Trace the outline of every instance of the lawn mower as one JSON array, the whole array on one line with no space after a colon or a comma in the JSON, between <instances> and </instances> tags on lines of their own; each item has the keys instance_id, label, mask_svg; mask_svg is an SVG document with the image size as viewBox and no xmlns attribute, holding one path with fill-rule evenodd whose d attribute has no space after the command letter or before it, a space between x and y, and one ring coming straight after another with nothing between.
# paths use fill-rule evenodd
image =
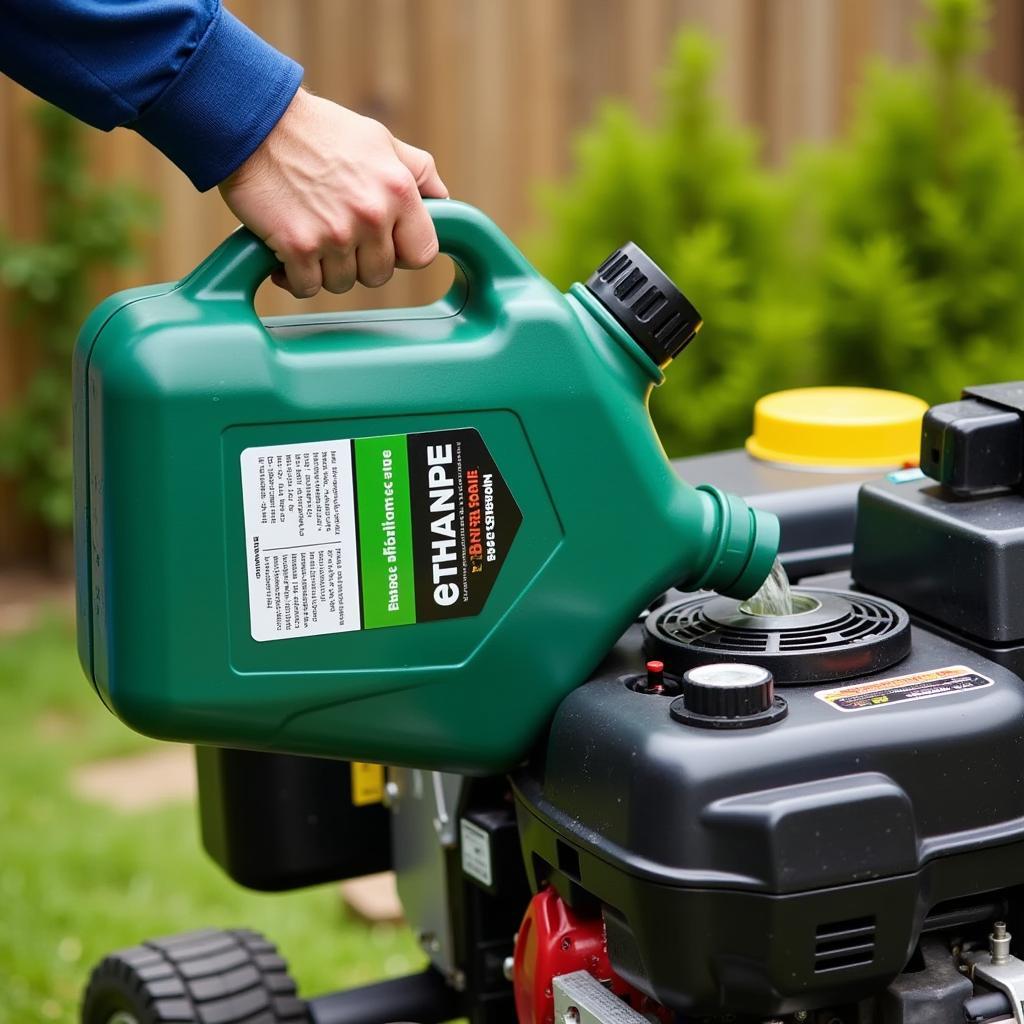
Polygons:
<instances>
[{"instance_id":1,"label":"lawn mower","mask_svg":"<svg viewBox=\"0 0 1024 1024\"><path fill-rule=\"evenodd\" d=\"M198 747L202 843L228 876L246 887L278 891L392 869L408 922L430 962L420 974L302 999L273 943L249 930L192 932L113 953L97 965L84 998L83 1024L373 1024L466 1018L474 1024L665 1024L689 1020L807 1024L975 1024L1024 1018L1024 1014L1024 688L1024 382L966 388L959 401L933 406L920 424L920 456L828 460L851 436L841 422L816 426L766 405L749 449L680 460L678 472L728 489L782 522L781 560L795 585L790 615L757 614L741 601L705 592L666 591L627 629L593 674L565 696L528 757L508 774L478 777L216 747ZM880 423L861 416L850 451L879 455ZM818 395L835 419L843 402Z\"/></svg>"}]
</instances>

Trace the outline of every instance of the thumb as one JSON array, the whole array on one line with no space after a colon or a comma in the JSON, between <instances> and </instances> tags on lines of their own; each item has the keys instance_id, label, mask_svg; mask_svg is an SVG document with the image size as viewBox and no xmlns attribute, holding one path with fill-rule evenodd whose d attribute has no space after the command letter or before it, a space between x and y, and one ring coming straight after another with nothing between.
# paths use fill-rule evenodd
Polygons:
<instances>
[{"instance_id":1,"label":"thumb","mask_svg":"<svg viewBox=\"0 0 1024 1024\"><path fill-rule=\"evenodd\" d=\"M449 192L437 171L434 159L429 152L407 144L396 138L394 142L396 153L401 161L413 175L421 195L430 198L448 198Z\"/></svg>"}]
</instances>

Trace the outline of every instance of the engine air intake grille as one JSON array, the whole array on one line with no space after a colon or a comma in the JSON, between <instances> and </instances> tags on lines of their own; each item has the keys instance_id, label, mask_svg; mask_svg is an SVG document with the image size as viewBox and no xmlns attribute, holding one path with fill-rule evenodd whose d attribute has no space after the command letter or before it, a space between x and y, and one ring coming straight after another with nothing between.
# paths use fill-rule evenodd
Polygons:
<instances>
[{"instance_id":1,"label":"engine air intake grille","mask_svg":"<svg viewBox=\"0 0 1024 1024\"><path fill-rule=\"evenodd\" d=\"M814 600L812 609L789 616L762 616L743 613L739 602L707 593L689 596L677 602L670 602L653 611L646 621L645 649L649 657L660 658L671 672L679 674L698 665L716 661L739 661L757 664L771 671L777 684L818 682L842 679L885 669L909 654L910 634L908 615L889 601L857 593L800 588L794 592Z\"/></svg>"},{"instance_id":2,"label":"engine air intake grille","mask_svg":"<svg viewBox=\"0 0 1024 1024\"><path fill-rule=\"evenodd\" d=\"M814 973L821 973L870 964L874 957L876 922L874 916L821 925L816 930Z\"/></svg>"}]
</instances>

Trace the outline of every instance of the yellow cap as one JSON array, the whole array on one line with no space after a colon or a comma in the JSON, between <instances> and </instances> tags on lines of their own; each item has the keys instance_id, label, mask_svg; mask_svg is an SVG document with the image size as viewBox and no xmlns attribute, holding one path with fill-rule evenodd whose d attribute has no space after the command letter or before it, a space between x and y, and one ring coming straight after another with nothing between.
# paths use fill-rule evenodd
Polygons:
<instances>
[{"instance_id":1,"label":"yellow cap","mask_svg":"<svg viewBox=\"0 0 1024 1024\"><path fill-rule=\"evenodd\" d=\"M763 396L754 406L754 434L746 440L746 449L753 457L774 463L834 469L875 468L882 469L918 464L921 421L928 404L913 396L893 391L855 387L815 387L782 391Z\"/></svg>"}]
</instances>

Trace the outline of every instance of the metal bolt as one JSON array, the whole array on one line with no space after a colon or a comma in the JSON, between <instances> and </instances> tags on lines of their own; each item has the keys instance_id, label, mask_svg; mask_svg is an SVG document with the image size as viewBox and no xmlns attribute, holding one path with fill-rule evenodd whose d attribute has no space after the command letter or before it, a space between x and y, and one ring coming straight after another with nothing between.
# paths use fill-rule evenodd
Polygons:
<instances>
[{"instance_id":1,"label":"metal bolt","mask_svg":"<svg viewBox=\"0 0 1024 1024\"><path fill-rule=\"evenodd\" d=\"M397 801L400 795L400 787L396 781L390 780L386 782L384 789L385 803L389 805L393 802Z\"/></svg>"},{"instance_id":2,"label":"metal bolt","mask_svg":"<svg viewBox=\"0 0 1024 1024\"><path fill-rule=\"evenodd\" d=\"M993 927L993 931L989 937L989 949L992 964L998 966L1009 963L1010 957L1010 946L1011 936L1004 921L996 921Z\"/></svg>"},{"instance_id":3,"label":"metal bolt","mask_svg":"<svg viewBox=\"0 0 1024 1024\"><path fill-rule=\"evenodd\" d=\"M504 977L507 981L512 982L514 977L514 957L510 955L504 958L502 968L502 972Z\"/></svg>"},{"instance_id":4,"label":"metal bolt","mask_svg":"<svg viewBox=\"0 0 1024 1024\"><path fill-rule=\"evenodd\" d=\"M421 932L418 937L418 941L421 947L428 953L438 953L441 947L439 939L436 934L429 932Z\"/></svg>"},{"instance_id":5,"label":"metal bolt","mask_svg":"<svg viewBox=\"0 0 1024 1024\"><path fill-rule=\"evenodd\" d=\"M579 1010L574 1006L570 1006L563 1016L563 1024L579 1024L580 1018Z\"/></svg>"}]
</instances>

